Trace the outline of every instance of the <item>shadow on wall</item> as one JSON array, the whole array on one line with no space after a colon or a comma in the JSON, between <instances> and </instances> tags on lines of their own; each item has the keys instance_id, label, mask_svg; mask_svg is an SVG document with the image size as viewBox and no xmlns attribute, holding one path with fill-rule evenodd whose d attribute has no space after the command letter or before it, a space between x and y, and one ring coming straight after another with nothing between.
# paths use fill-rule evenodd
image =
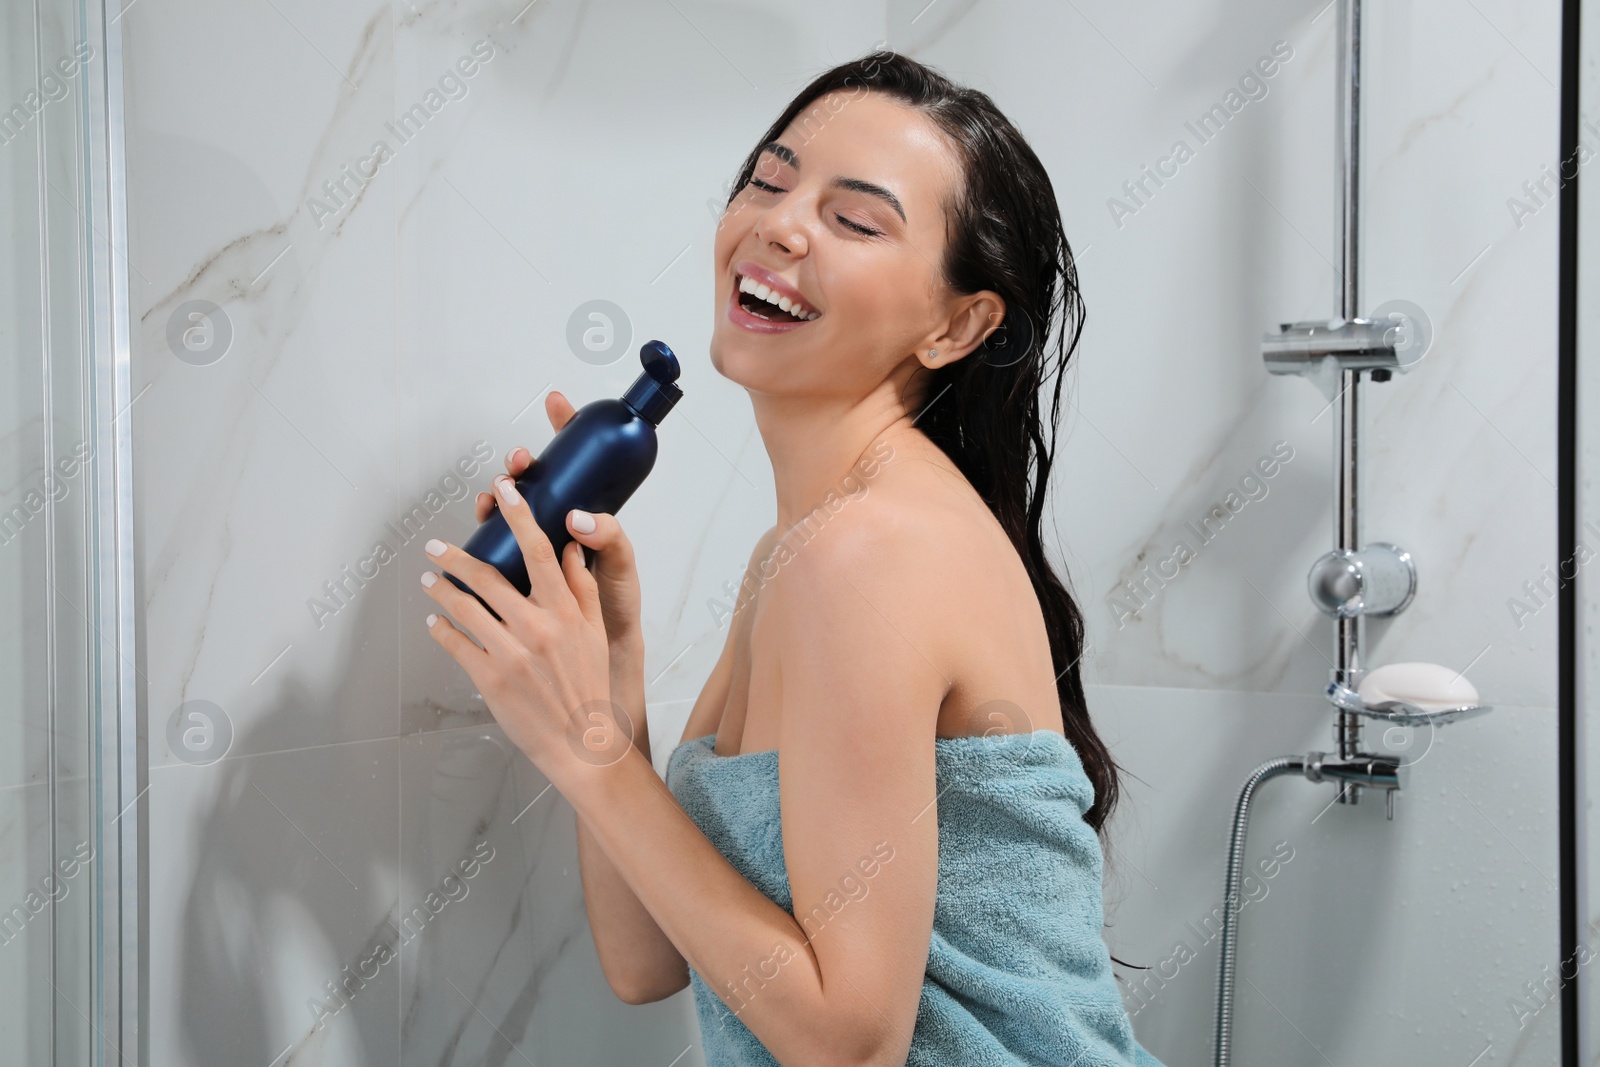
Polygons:
<instances>
[{"instance_id":1,"label":"shadow on wall","mask_svg":"<svg viewBox=\"0 0 1600 1067\"><path fill-rule=\"evenodd\" d=\"M152 826L152 837L182 832L197 813L191 882L172 882L165 892L183 894L173 961L179 967L176 1048L153 1050L161 1062L302 1067L307 1064L671 1062L697 1042L688 991L655 1005L632 1007L614 997L601 974L584 910L572 809L536 769L479 711L449 712L425 695L416 702L463 726L420 730L415 711L403 736L234 756L206 765L155 769L170 778L156 811L178 814ZM231 745L247 754L351 706L365 683L358 668L327 690L312 691L291 680L279 705ZM352 646L372 635L393 641L395 580L412 580L425 564L402 553L383 594L364 596L339 623ZM428 650L418 650L407 686L416 692L471 691L464 674L425 633L419 608L414 626ZM151 890L161 900L163 875L156 870ZM685 1067L700 1062L697 1050L677 1062ZM176 843L157 853L188 854Z\"/></svg>"}]
</instances>

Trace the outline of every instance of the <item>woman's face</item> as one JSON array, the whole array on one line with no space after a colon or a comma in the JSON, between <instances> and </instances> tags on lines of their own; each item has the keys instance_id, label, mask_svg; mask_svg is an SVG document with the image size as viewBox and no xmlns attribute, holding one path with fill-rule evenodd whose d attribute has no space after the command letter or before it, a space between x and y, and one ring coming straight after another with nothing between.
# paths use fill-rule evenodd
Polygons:
<instances>
[{"instance_id":1,"label":"woman's face","mask_svg":"<svg viewBox=\"0 0 1600 1067\"><path fill-rule=\"evenodd\" d=\"M877 93L857 89L826 94L794 120L774 144L764 146L749 183L736 195L722 218L715 243L716 311L710 353L718 372L756 392L787 395L833 395L859 400L900 368L906 374L919 368L906 361L937 347L943 363L975 346L1004 312L994 293L957 296L944 282L940 268L945 251L946 204L960 179L959 162L943 134L921 114ZM800 319L755 294L741 293L741 279L772 289L771 298L798 299Z\"/></svg>"}]
</instances>

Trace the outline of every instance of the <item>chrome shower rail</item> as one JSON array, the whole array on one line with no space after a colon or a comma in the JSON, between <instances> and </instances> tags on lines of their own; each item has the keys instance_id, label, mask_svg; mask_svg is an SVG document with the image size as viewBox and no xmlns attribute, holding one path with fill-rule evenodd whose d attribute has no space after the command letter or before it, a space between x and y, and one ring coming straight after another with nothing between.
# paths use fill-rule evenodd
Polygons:
<instances>
[{"instance_id":1,"label":"chrome shower rail","mask_svg":"<svg viewBox=\"0 0 1600 1067\"><path fill-rule=\"evenodd\" d=\"M1339 0L1339 70L1337 136L1340 223L1342 235L1337 318L1327 323L1284 324L1278 334L1264 337L1263 356L1270 373L1311 375L1330 366L1337 367L1337 393L1332 399L1337 438L1332 476L1335 494L1334 564L1348 564L1360 555L1359 472L1360 383L1364 370L1385 381L1399 364L1391 336L1375 324L1359 320L1360 98L1361 0ZM1384 785L1389 818L1393 816L1393 790L1401 784L1401 768L1395 759L1360 754L1361 711L1337 704L1337 756L1326 764L1322 753L1274 758L1259 766L1246 781L1235 809L1227 871L1215 1030L1214 1067L1230 1065L1236 931L1235 904L1247 836L1249 807L1259 783L1276 776L1298 772L1317 782L1326 775L1335 782L1339 803L1356 803L1362 785ZM1362 609L1369 606L1358 585L1355 610L1335 610L1336 661L1330 672L1329 692L1354 691L1362 678L1359 641ZM1342 591L1325 558L1320 563L1326 593ZM1410 601L1410 589L1402 602L1381 605L1396 612ZM1318 605L1325 610L1339 597L1326 594ZM1316 600L1318 567L1313 567L1312 588Z\"/></svg>"},{"instance_id":2,"label":"chrome shower rail","mask_svg":"<svg viewBox=\"0 0 1600 1067\"><path fill-rule=\"evenodd\" d=\"M1361 752L1361 719L1371 716L1393 723L1445 723L1490 710L1486 705L1426 709L1404 701L1380 700L1370 706L1358 692L1363 675L1360 640L1363 615L1394 615L1409 605L1416 589L1416 573L1408 552L1384 541L1362 548L1359 505L1361 380L1364 371L1381 383L1410 368L1399 361L1394 332L1381 323L1360 319L1360 100L1361 0L1339 0L1339 76L1337 142L1340 223L1342 232L1337 317L1326 322L1287 324L1263 338L1263 358L1270 373L1303 375L1319 381L1331 397L1337 436L1332 475L1335 494L1334 548L1315 563L1307 580L1313 603L1334 617L1336 657L1325 692L1338 716L1334 729L1337 752L1271 758L1252 771L1241 790L1234 813L1227 866L1215 1028L1214 1067L1230 1064L1239 880L1243 869L1250 805L1261 782L1295 772L1313 782L1333 781L1339 803L1356 804L1363 787L1384 789L1387 815L1392 820L1394 793L1404 785L1408 769L1396 756Z\"/></svg>"},{"instance_id":3,"label":"chrome shower rail","mask_svg":"<svg viewBox=\"0 0 1600 1067\"><path fill-rule=\"evenodd\" d=\"M1341 276L1339 290L1339 317L1348 322L1360 315L1360 88L1361 0L1339 0L1340 85L1337 121L1341 191ZM1333 473L1336 505L1335 551L1354 553L1360 549L1359 492L1360 367L1342 366L1334 413L1338 431L1338 446ZM1354 687L1360 682L1360 617L1336 617L1336 660L1330 681ZM1335 731L1340 756L1352 757L1360 748L1360 717L1341 709ZM1338 802L1356 803L1360 789L1339 784Z\"/></svg>"}]
</instances>

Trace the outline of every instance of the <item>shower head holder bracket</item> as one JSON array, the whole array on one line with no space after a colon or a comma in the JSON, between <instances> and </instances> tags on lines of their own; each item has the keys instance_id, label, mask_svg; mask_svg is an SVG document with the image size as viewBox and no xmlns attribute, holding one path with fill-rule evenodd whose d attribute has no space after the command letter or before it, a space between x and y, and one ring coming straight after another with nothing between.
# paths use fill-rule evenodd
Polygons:
<instances>
[{"instance_id":1,"label":"shower head holder bracket","mask_svg":"<svg viewBox=\"0 0 1600 1067\"><path fill-rule=\"evenodd\" d=\"M1404 338L1402 326L1391 319L1332 319L1280 324L1278 331L1263 333L1262 353L1268 372L1276 374L1310 374L1318 371L1330 357L1339 370L1357 370L1408 371L1412 364L1400 362L1399 347Z\"/></svg>"},{"instance_id":2,"label":"shower head holder bracket","mask_svg":"<svg viewBox=\"0 0 1600 1067\"><path fill-rule=\"evenodd\" d=\"M1372 542L1363 550L1336 549L1325 554L1312 564L1307 580L1310 597L1321 612L1334 617L1391 616L1402 612L1414 598L1417 585L1416 568L1409 553L1390 542Z\"/></svg>"}]
</instances>

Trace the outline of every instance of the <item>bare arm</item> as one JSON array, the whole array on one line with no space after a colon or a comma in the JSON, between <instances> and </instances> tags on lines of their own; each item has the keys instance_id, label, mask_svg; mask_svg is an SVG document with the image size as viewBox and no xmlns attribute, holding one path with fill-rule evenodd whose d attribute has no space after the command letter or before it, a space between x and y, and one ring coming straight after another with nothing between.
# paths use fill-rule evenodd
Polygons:
<instances>
[{"instance_id":1,"label":"bare arm","mask_svg":"<svg viewBox=\"0 0 1600 1067\"><path fill-rule=\"evenodd\" d=\"M663 998L683 988L689 982L686 963L606 855L580 813L577 822L578 851L586 910L602 971L614 993L627 1003L642 1003ZM652 753L645 710L644 651L641 631L639 586L632 547L613 516L600 515L596 533L585 540L598 551L593 567L605 619L609 651L611 699L622 708L634 730L633 743L648 761ZM732 670L733 629L749 619L743 614L734 620L722 653L690 716L684 738L702 736L717 729ZM561 392L553 390L546 397L546 415L557 432L574 416L575 408ZM514 478L520 475L534 462L530 451L518 447L505 456L506 471ZM475 505L476 520L483 522L498 505L492 492L479 492ZM774 527L757 544L745 576L769 552L777 533Z\"/></svg>"},{"instance_id":2,"label":"bare arm","mask_svg":"<svg viewBox=\"0 0 1600 1067\"><path fill-rule=\"evenodd\" d=\"M628 1004L642 1004L666 996L688 983L685 961L641 903L600 846L581 811L577 817L577 845L586 912L603 974L615 995ZM612 699L623 707L635 725L634 745L647 762L651 757L641 684L637 697L625 699L613 683Z\"/></svg>"},{"instance_id":3,"label":"bare arm","mask_svg":"<svg viewBox=\"0 0 1600 1067\"><path fill-rule=\"evenodd\" d=\"M937 868L937 833L932 736L947 680L930 659L938 605L934 589L916 590L906 576L927 567L891 558L905 548L839 525L792 557L768 587L781 656L784 711L780 747L784 848L795 908L794 915L777 906L734 869L683 811L639 752L604 767L552 761L551 777L590 826L596 840L670 941L781 1062L872 1065L905 1062L927 961ZM765 979L756 996L747 984L758 969Z\"/></svg>"},{"instance_id":4,"label":"bare arm","mask_svg":"<svg viewBox=\"0 0 1600 1067\"><path fill-rule=\"evenodd\" d=\"M577 818L579 859L587 914L603 972L612 991L627 1004L642 1004L662 999L683 989L689 982L687 962L642 903L600 845L582 812ZM679 742L716 731L731 683L736 629L748 623L748 615L741 611L729 624L723 650L693 708ZM636 726L635 745L648 761L651 757L645 713L641 646L638 650L637 686L633 684L634 671L625 672L628 679L619 690L618 672L613 670L612 699L622 706ZM747 578L769 549L776 532L772 529L758 543L745 572ZM629 653L613 646L613 656Z\"/></svg>"}]
</instances>

